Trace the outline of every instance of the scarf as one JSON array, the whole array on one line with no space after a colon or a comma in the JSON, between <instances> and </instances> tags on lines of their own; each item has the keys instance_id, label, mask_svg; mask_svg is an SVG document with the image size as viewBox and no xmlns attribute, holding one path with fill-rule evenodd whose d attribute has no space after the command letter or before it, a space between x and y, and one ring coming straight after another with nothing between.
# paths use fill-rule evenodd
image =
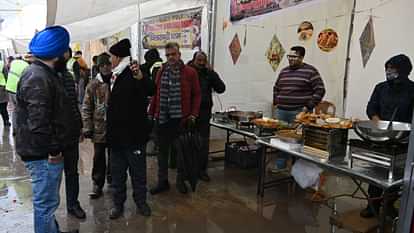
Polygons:
<instances>
[{"instance_id":1,"label":"scarf","mask_svg":"<svg viewBox=\"0 0 414 233\"><path fill-rule=\"evenodd\" d=\"M118 65L114 68L113 68L112 72L112 76L110 84L110 89L112 90L116 80L121 73L130 65L129 56L128 57L124 57Z\"/></svg>"},{"instance_id":2,"label":"scarf","mask_svg":"<svg viewBox=\"0 0 414 233\"><path fill-rule=\"evenodd\" d=\"M171 119L181 119L182 115L181 102L181 71L184 65L184 63L180 60L179 64L172 66L168 64L165 64L161 78L160 89L160 110L159 123L162 124L167 122Z\"/></svg>"}]
</instances>

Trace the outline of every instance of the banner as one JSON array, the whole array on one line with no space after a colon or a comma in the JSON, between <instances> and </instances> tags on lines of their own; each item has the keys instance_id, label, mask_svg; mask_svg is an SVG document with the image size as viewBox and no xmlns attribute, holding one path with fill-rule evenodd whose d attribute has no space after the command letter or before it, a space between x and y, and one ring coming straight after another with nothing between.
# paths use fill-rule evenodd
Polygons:
<instances>
[{"instance_id":1,"label":"banner","mask_svg":"<svg viewBox=\"0 0 414 233\"><path fill-rule=\"evenodd\" d=\"M167 42L177 42L181 48L188 48L192 49L197 48L201 48L201 28L202 8L194 9L171 13L154 17L143 19L142 24L143 31L142 42L144 49L157 48L163 48Z\"/></svg>"},{"instance_id":2,"label":"banner","mask_svg":"<svg viewBox=\"0 0 414 233\"><path fill-rule=\"evenodd\" d=\"M230 11L230 21L236 21L241 20L249 17L256 16L268 13L286 8L298 5L307 2L314 1L312 0L231 0Z\"/></svg>"}]
</instances>

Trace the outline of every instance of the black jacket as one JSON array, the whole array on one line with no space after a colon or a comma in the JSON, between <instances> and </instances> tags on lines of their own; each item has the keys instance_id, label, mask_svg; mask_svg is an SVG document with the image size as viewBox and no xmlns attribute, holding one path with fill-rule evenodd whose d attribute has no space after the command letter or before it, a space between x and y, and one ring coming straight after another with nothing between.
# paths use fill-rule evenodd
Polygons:
<instances>
[{"instance_id":1,"label":"black jacket","mask_svg":"<svg viewBox=\"0 0 414 233\"><path fill-rule=\"evenodd\" d=\"M134 78L131 70L127 67L118 77L116 80L110 95L107 112L107 141L110 146L137 146L146 143L151 130L147 115L147 97L153 95L155 91L155 86L152 81L145 77L140 80Z\"/></svg>"},{"instance_id":2,"label":"black jacket","mask_svg":"<svg viewBox=\"0 0 414 233\"><path fill-rule=\"evenodd\" d=\"M196 68L199 78L201 93L202 95L200 107L202 109L209 110L213 107L212 92L213 90L219 94L224 93L225 89L225 85L223 81L222 81L217 73L213 70Z\"/></svg>"},{"instance_id":3,"label":"black jacket","mask_svg":"<svg viewBox=\"0 0 414 233\"><path fill-rule=\"evenodd\" d=\"M370 119L375 115L377 115L383 120L390 120L391 117L395 108L398 107L397 113L396 114L395 121L406 122L411 123L414 104L414 82L410 80L406 77L400 77L400 83L390 83L386 81L381 83L377 84L372 94L367 106L367 114Z\"/></svg>"},{"instance_id":4,"label":"black jacket","mask_svg":"<svg viewBox=\"0 0 414 233\"><path fill-rule=\"evenodd\" d=\"M50 155L55 155L63 150L63 144L65 135L64 94L63 88L55 71L46 65L39 61L35 61L22 75L18 84L16 96L17 97L16 118L17 123L16 142L16 151L24 161L45 159Z\"/></svg>"},{"instance_id":5,"label":"black jacket","mask_svg":"<svg viewBox=\"0 0 414 233\"><path fill-rule=\"evenodd\" d=\"M74 144L79 142L80 133L82 128L82 123L81 114L79 108L78 95L76 90L74 77L67 71L59 74L59 79L64 89L64 112L66 129L65 136L65 147L70 146Z\"/></svg>"}]
</instances>

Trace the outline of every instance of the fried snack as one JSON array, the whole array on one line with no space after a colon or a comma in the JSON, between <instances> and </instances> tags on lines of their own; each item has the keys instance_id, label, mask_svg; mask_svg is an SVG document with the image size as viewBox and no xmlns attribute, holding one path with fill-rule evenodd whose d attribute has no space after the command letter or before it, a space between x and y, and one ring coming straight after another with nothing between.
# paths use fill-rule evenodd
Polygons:
<instances>
[{"instance_id":1,"label":"fried snack","mask_svg":"<svg viewBox=\"0 0 414 233\"><path fill-rule=\"evenodd\" d=\"M280 121L275 119L267 118L257 118L252 121L256 126L264 128L278 128L280 125Z\"/></svg>"}]
</instances>

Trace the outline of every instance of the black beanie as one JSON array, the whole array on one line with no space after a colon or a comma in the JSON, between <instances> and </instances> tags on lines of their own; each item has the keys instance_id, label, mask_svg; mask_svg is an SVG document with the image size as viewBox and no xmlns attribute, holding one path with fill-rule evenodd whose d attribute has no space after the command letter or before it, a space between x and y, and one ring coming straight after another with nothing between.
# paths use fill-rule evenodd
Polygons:
<instances>
[{"instance_id":1,"label":"black beanie","mask_svg":"<svg viewBox=\"0 0 414 233\"><path fill-rule=\"evenodd\" d=\"M390 65L397 69L400 76L407 76L411 73L413 66L412 68L412 64L410 60L406 55L400 54L389 59L385 64L385 68L387 68L388 65Z\"/></svg>"},{"instance_id":2,"label":"black beanie","mask_svg":"<svg viewBox=\"0 0 414 233\"><path fill-rule=\"evenodd\" d=\"M129 39L124 39L122 40L110 47L109 52L114 55L120 57L126 57L131 55L130 51L131 45Z\"/></svg>"}]
</instances>

